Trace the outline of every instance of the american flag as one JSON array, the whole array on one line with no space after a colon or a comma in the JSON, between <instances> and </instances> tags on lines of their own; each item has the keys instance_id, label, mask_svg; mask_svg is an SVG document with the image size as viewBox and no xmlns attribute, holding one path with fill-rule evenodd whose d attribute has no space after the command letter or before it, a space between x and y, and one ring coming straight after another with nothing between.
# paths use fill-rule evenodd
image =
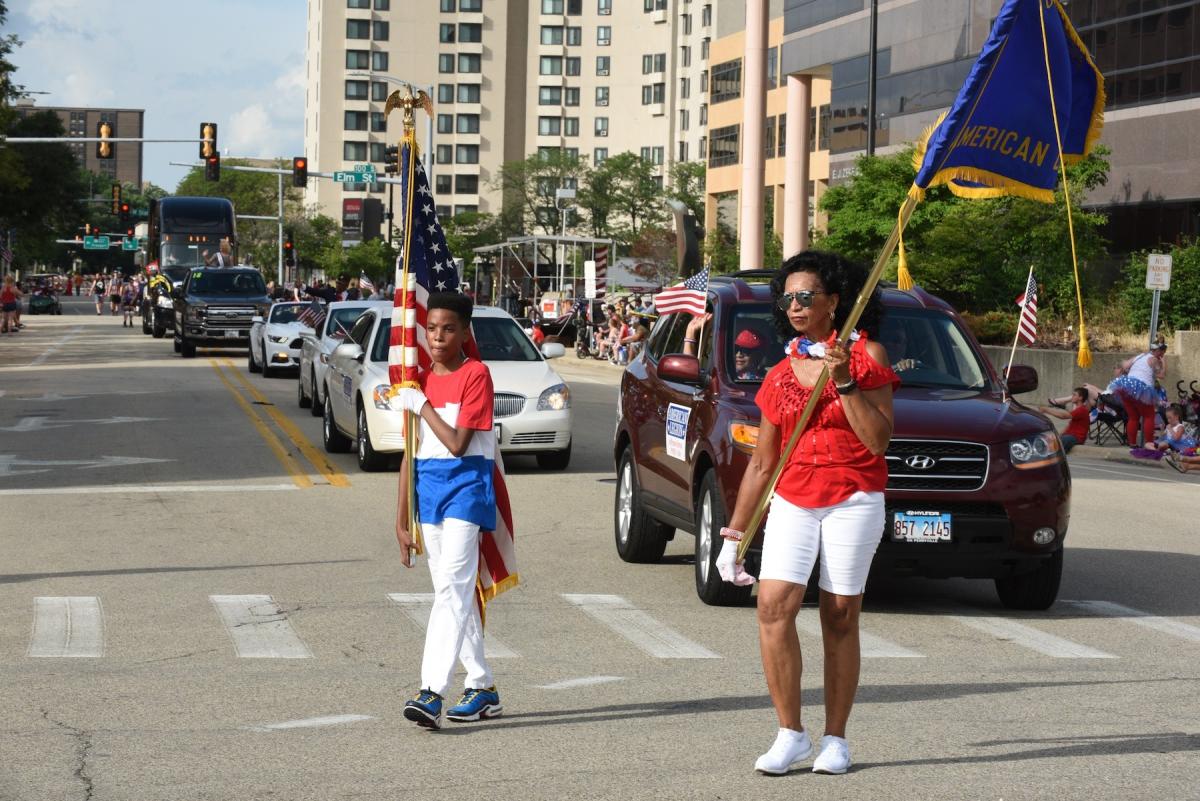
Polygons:
<instances>
[{"instance_id":1,"label":"american flag","mask_svg":"<svg viewBox=\"0 0 1200 801\"><path fill-rule=\"evenodd\" d=\"M653 297L653 304L657 313L661 315L681 311L685 311L695 316L700 316L704 314L709 278L709 269L705 268L699 273L690 277L681 283L666 289Z\"/></svg>"},{"instance_id":2,"label":"american flag","mask_svg":"<svg viewBox=\"0 0 1200 801\"><path fill-rule=\"evenodd\" d=\"M1031 271L1025 293L1018 297L1016 302L1022 309L1018 325L1018 337L1028 344L1032 344L1036 341L1037 329L1037 283Z\"/></svg>"},{"instance_id":3,"label":"american flag","mask_svg":"<svg viewBox=\"0 0 1200 801\"><path fill-rule=\"evenodd\" d=\"M326 318L326 311L324 306L318 299L313 299L311 303L297 316L297 320L300 324L311 328L315 331L319 330Z\"/></svg>"},{"instance_id":4,"label":"american flag","mask_svg":"<svg viewBox=\"0 0 1200 801\"><path fill-rule=\"evenodd\" d=\"M397 258L393 323L390 331L389 378L393 386L417 380L418 370L429 370L432 363L426 338L427 301L431 292L458 290L460 283L457 269L436 214L435 202L426 173L416 157L414 143L406 138L401 147L398 164L401 178L401 213L408 249ZM513 519L498 437L493 459L493 482L497 505L497 527L495 531L484 531L481 536L477 596L482 616L485 604L499 594L517 584ZM472 336L465 346L467 356L480 360L477 344ZM404 274L406 256L408 273ZM412 205L407 204L411 193Z\"/></svg>"},{"instance_id":5,"label":"american flag","mask_svg":"<svg viewBox=\"0 0 1200 801\"><path fill-rule=\"evenodd\" d=\"M594 249L593 259L595 263L595 274L596 298L604 298L606 294L608 254L609 249L608 246L599 246Z\"/></svg>"},{"instance_id":6,"label":"american flag","mask_svg":"<svg viewBox=\"0 0 1200 801\"><path fill-rule=\"evenodd\" d=\"M364 272L361 272L359 280L359 285L362 295L364 298L374 293L375 289L375 285L368 275Z\"/></svg>"},{"instance_id":7,"label":"american flag","mask_svg":"<svg viewBox=\"0 0 1200 801\"><path fill-rule=\"evenodd\" d=\"M6 265L11 264L13 257L12 251L4 244L0 244L0 261L4 262Z\"/></svg>"}]
</instances>

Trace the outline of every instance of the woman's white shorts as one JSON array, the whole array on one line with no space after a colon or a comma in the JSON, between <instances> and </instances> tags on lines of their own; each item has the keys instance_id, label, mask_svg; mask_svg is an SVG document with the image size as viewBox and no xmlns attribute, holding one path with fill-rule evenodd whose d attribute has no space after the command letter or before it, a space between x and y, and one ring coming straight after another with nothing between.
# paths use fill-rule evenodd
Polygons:
<instances>
[{"instance_id":1,"label":"woman's white shorts","mask_svg":"<svg viewBox=\"0 0 1200 801\"><path fill-rule=\"evenodd\" d=\"M777 495L773 496L765 529L760 580L778 580L804 585L808 584L816 559L820 556L820 589L839 595L857 595L863 593L872 560L884 531L884 495L879 492L857 492L848 499L834 506L810 508L796 506Z\"/></svg>"}]
</instances>

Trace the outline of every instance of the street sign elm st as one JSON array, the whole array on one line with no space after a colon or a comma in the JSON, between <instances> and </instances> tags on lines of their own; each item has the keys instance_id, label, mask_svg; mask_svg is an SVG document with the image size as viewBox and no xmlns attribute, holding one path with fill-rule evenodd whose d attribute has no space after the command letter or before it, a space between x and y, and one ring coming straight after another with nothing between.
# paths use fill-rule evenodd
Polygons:
<instances>
[{"instance_id":1,"label":"street sign elm st","mask_svg":"<svg viewBox=\"0 0 1200 801\"><path fill-rule=\"evenodd\" d=\"M1170 254L1152 254L1148 255L1145 287L1149 290L1168 291L1170 286L1173 258Z\"/></svg>"},{"instance_id":2,"label":"street sign elm st","mask_svg":"<svg viewBox=\"0 0 1200 801\"><path fill-rule=\"evenodd\" d=\"M355 164L353 171L358 173L369 174L375 174L376 170L375 165L371 163L367 163L365 164Z\"/></svg>"},{"instance_id":3,"label":"street sign elm st","mask_svg":"<svg viewBox=\"0 0 1200 801\"><path fill-rule=\"evenodd\" d=\"M375 172L368 173L355 171L353 172L339 171L333 172L333 179L339 183L375 183Z\"/></svg>"},{"instance_id":4,"label":"street sign elm st","mask_svg":"<svg viewBox=\"0 0 1200 801\"><path fill-rule=\"evenodd\" d=\"M108 236L86 236L84 239L84 250L105 250L109 249L111 243Z\"/></svg>"}]
</instances>

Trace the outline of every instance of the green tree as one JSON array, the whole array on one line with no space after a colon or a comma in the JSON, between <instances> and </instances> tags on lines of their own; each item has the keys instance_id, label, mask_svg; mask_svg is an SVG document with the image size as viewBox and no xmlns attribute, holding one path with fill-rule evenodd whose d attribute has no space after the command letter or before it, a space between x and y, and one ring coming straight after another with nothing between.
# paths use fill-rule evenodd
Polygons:
<instances>
[{"instance_id":1,"label":"green tree","mask_svg":"<svg viewBox=\"0 0 1200 801\"><path fill-rule=\"evenodd\" d=\"M603 226L592 223L597 236L610 236L622 245L629 246L638 239L644 227L663 225L668 215L663 191L658 182L655 165L630 151L608 158L588 176L586 206L591 210L602 210Z\"/></svg>"},{"instance_id":2,"label":"green tree","mask_svg":"<svg viewBox=\"0 0 1200 801\"><path fill-rule=\"evenodd\" d=\"M336 219L323 215L314 215L307 217L299 216L290 218L286 224L287 228L292 232L295 248L299 275L303 281L309 282L314 274L319 272L328 277L336 276L346 271L345 254L341 239L341 225Z\"/></svg>"},{"instance_id":3,"label":"green tree","mask_svg":"<svg viewBox=\"0 0 1200 801\"><path fill-rule=\"evenodd\" d=\"M1158 252L1169 253L1173 259L1170 290L1160 295L1160 325L1168 329L1193 329L1200 325L1200 240L1162 248ZM1124 284L1119 294L1119 300L1128 324L1140 330L1148 330L1152 293L1145 285L1148 252L1132 253L1124 267Z\"/></svg>"},{"instance_id":4,"label":"green tree","mask_svg":"<svg viewBox=\"0 0 1200 801\"><path fill-rule=\"evenodd\" d=\"M677 162L671 166L669 188L665 195L684 204L695 218L699 227L703 229L705 218L706 166L704 161L693 161L689 162Z\"/></svg>"},{"instance_id":5,"label":"green tree","mask_svg":"<svg viewBox=\"0 0 1200 801\"><path fill-rule=\"evenodd\" d=\"M587 163L583 158L560 149L533 154L522 160L503 163L492 183L493 188L502 191L503 207L500 219L504 235L539 232L550 235L558 233L561 225L559 213L555 208L555 191L569 184L578 185L588 172Z\"/></svg>"},{"instance_id":6,"label":"green tree","mask_svg":"<svg viewBox=\"0 0 1200 801\"><path fill-rule=\"evenodd\" d=\"M501 220L495 215L485 212L464 212L447 219L442 222L449 252L455 257L463 259L468 264L473 260L475 248L498 243L504 239Z\"/></svg>"},{"instance_id":7,"label":"green tree","mask_svg":"<svg viewBox=\"0 0 1200 801\"><path fill-rule=\"evenodd\" d=\"M355 278L365 272L377 286L381 288L391 280L394 274L396 252L384 239L372 239L355 245L345 251L344 272Z\"/></svg>"}]
</instances>

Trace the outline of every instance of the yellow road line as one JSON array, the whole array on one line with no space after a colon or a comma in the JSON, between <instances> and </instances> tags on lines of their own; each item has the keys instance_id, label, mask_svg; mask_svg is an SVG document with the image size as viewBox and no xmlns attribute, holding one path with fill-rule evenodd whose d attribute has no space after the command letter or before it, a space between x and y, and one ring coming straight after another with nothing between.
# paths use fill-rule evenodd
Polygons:
<instances>
[{"instance_id":1,"label":"yellow road line","mask_svg":"<svg viewBox=\"0 0 1200 801\"><path fill-rule=\"evenodd\" d=\"M324 476L331 486L340 487L350 487L349 478L329 461L324 454L315 447L292 421L288 418L238 371L229 360L224 358L223 362L235 377L248 391L253 399L263 407L282 431L301 451L309 462Z\"/></svg>"},{"instance_id":2,"label":"yellow road line","mask_svg":"<svg viewBox=\"0 0 1200 801\"><path fill-rule=\"evenodd\" d=\"M314 483L293 456L288 452L280 441L225 375L214 358L209 361L215 373L233 396L262 438L291 477L296 486L300 488L311 488Z\"/></svg>"}]
</instances>

